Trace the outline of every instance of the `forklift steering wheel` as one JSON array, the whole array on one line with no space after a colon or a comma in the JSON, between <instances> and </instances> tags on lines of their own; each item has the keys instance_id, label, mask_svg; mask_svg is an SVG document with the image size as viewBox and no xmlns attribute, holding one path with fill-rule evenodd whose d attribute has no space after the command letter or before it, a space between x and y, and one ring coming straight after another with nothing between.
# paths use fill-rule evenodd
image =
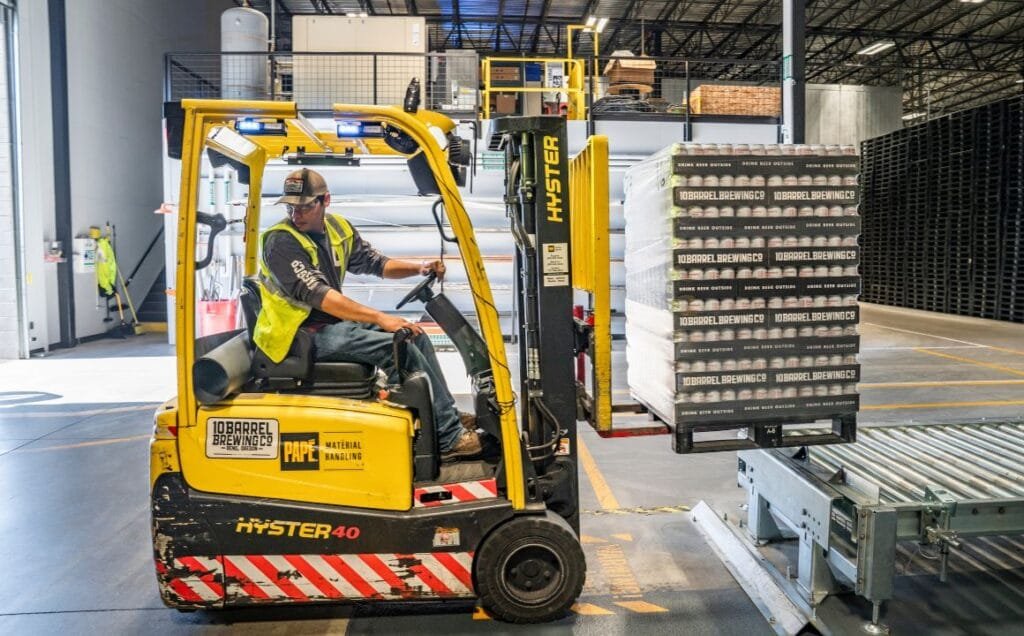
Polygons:
<instances>
[{"instance_id":1,"label":"forklift steering wheel","mask_svg":"<svg viewBox=\"0 0 1024 636\"><path fill-rule=\"evenodd\" d=\"M436 271L430 271L421 282L416 285L396 306L396 310L401 308L412 300L418 299L425 303L433 297L433 293L429 289L437 277Z\"/></svg>"}]
</instances>

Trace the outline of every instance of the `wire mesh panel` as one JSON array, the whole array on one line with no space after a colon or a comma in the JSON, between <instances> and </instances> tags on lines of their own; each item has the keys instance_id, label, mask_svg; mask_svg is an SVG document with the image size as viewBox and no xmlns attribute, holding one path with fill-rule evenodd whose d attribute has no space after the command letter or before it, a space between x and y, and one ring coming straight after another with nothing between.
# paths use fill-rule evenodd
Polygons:
<instances>
[{"instance_id":1,"label":"wire mesh panel","mask_svg":"<svg viewBox=\"0 0 1024 636\"><path fill-rule=\"evenodd\" d=\"M413 78L420 82L424 108L437 111L475 113L477 107L478 63L475 52L460 52L429 54L273 53L173 53L165 57L165 101L175 101L185 98L208 98L294 100L302 111L330 110L333 103L378 104L401 104L407 87Z\"/></svg>"},{"instance_id":2,"label":"wire mesh panel","mask_svg":"<svg viewBox=\"0 0 1024 636\"><path fill-rule=\"evenodd\" d=\"M593 110L594 114L608 116L614 113L649 113L659 115L686 115L689 108L689 115L718 115L778 118L781 112L781 82L779 65L776 61L709 60L621 56L597 57Z\"/></svg>"}]
</instances>

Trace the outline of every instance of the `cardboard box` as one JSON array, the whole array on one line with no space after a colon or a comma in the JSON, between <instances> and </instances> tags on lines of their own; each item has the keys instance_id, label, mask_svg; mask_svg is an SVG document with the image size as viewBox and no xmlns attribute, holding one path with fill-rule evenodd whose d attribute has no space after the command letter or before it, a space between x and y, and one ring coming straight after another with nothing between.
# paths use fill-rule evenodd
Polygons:
<instances>
[{"instance_id":1,"label":"cardboard box","mask_svg":"<svg viewBox=\"0 0 1024 636\"><path fill-rule=\"evenodd\" d=\"M493 96L491 113L500 115L515 114L517 111L517 96L513 94L500 93Z\"/></svg>"},{"instance_id":2,"label":"cardboard box","mask_svg":"<svg viewBox=\"0 0 1024 636\"><path fill-rule=\"evenodd\" d=\"M781 113L781 88L775 87L700 85L692 93L688 102L692 113L699 114L761 116L778 117Z\"/></svg>"},{"instance_id":3,"label":"cardboard box","mask_svg":"<svg viewBox=\"0 0 1024 636\"><path fill-rule=\"evenodd\" d=\"M626 83L650 85L654 83L654 76L657 65L655 61L644 57L634 57L630 51L617 51L612 54L616 57L608 62L604 70L604 75L608 76L610 85Z\"/></svg>"},{"instance_id":4,"label":"cardboard box","mask_svg":"<svg viewBox=\"0 0 1024 636\"><path fill-rule=\"evenodd\" d=\"M492 82L517 82L521 81L521 74L519 66L502 66L492 65L490 69L490 78Z\"/></svg>"}]
</instances>

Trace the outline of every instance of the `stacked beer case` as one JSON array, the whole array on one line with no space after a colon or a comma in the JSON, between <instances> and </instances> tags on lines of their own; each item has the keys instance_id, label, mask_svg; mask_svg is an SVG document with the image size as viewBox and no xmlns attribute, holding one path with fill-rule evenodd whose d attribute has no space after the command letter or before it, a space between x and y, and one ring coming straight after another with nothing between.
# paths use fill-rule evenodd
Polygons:
<instances>
[{"instance_id":1,"label":"stacked beer case","mask_svg":"<svg viewBox=\"0 0 1024 636\"><path fill-rule=\"evenodd\" d=\"M848 442L854 439L859 400L856 388L860 372L858 363L859 275L858 161L854 147L691 143L672 145L631 168L625 178L626 252L626 332L629 388L632 396L675 430L674 449L680 453L734 449ZM736 429L736 434L703 441L695 433ZM809 430L806 423L826 421L832 425Z\"/></svg>"}]
</instances>

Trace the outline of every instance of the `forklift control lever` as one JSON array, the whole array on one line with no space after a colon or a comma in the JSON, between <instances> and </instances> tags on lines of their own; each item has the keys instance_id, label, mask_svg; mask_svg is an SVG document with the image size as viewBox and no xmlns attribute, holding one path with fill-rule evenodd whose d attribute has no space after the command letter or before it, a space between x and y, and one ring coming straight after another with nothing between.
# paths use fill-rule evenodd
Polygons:
<instances>
[{"instance_id":1,"label":"forklift control lever","mask_svg":"<svg viewBox=\"0 0 1024 636\"><path fill-rule=\"evenodd\" d=\"M403 381L406 375L405 371L408 352L408 341L414 337L413 331L406 326L394 332L393 343L393 361L395 366L396 372Z\"/></svg>"},{"instance_id":2,"label":"forklift control lever","mask_svg":"<svg viewBox=\"0 0 1024 636\"><path fill-rule=\"evenodd\" d=\"M209 226L211 230L208 239L206 253L202 260L196 261L195 268L197 271L206 268L210 263L213 257L214 251L214 242L218 234L227 227L227 222L225 218L222 214L210 214L197 211L196 215L197 223Z\"/></svg>"},{"instance_id":3,"label":"forklift control lever","mask_svg":"<svg viewBox=\"0 0 1024 636\"><path fill-rule=\"evenodd\" d=\"M396 306L396 310L401 308L412 300L419 300L425 304L435 297L430 287L437 278L436 272L430 271L423 280L414 287Z\"/></svg>"}]
</instances>

